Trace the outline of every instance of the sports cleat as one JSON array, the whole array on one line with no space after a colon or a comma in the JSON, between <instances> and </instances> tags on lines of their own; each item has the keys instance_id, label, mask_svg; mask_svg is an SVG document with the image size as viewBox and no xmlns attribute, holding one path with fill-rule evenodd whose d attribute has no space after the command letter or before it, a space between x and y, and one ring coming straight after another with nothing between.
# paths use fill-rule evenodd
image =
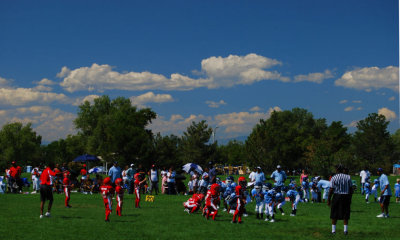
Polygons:
<instances>
[{"instance_id":1,"label":"sports cleat","mask_svg":"<svg viewBox=\"0 0 400 240\"><path fill-rule=\"evenodd\" d=\"M297 216L294 214L290 214L290 216Z\"/></svg>"},{"instance_id":2,"label":"sports cleat","mask_svg":"<svg viewBox=\"0 0 400 240\"><path fill-rule=\"evenodd\" d=\"M248 214L243 214L243 217L248 217Z\"/></svg>"},{"instance_id":3,"label":"sports cleat","mask_svg":"<svg viewBox=\"0 0 400 240\"><path fill-rule=\"evenodd\" d=\"M385 217L385 214L383 213L380 214L375 217L381 218Z\"/></svg>"},{"instance_id":4,"label":"sports cleat","mask_svg":"<svg viewBox=\"0 0 400 240\"><path fill-rule=\"evenodd\" d=\"M47 217L51 217L51 216L50 212L46 212L45 215Z\"/></svg>"},{"instance_id":5,"label":"sports cleat","mask_svg":"<svg viewBox=\"0 0 400 240\"><path fill-rule=\"evenodd\" d=\"M267 217L264 221L269 222L270 221Z\"/></svg>"},{"instance_id":6,"label":"sports cleat","mask_svg":"<svg viewBox=\"0 0 400 240\"><path fill-rule=\"evenodd\" d=\"M386 213L385 218L389 218L389 214L387 214Z\"/></svg>"},{"instance_id":7,"label":"sports cleat","mask_svg":"<svg viewBox=\"0 0 400 240\"><path fill-rule=\"evenodd\" d=\"M40 215L40 219L44 218L43 217L43 215Z\"/></svg>"},{"instance_id":8,"label":"sports cleat","mask_svg":"<svg viewBox=\"0 0 400 240\"><path fill-rule=\"evenodd\" d=\"M67 205L66 208L71 208L73 206Z\"/></svg>"},{"instance_id":9,"label":"sports cleat","mask_svg":"<svg viewBox=\"0 0 400 240\"><path fill-rule=\"evenodd\" d=\"M226 212L227 210L225 207L223 211Z\"/></svg>"},{"instance_id":10,"label":"sports cleat","mask_svg":"<svg viewBox=\"0 0 400 240\"><path fill-rule=\"evenodd\" d=\"M270 220L271 224L272 223L276 221L273 219Z\"/></svg>"},{"instance_id":11,"label":"sports cleat","mask_svg":"<svg viewBox=\"0 0 400 240\"><path fill-rule=\"evenodd\" d=\"M331 232L332 235L335 235L337 233L335 232Z\"/></svg>"},{"instance_id":12,"label":"sports cleat","mask_svg":"<svg viewBox=\"0 0 400 240\"><path fill-rule=\"evenodd\" d=\"M286 215L284 214L286 213L282 212L282 216Z\"/></svg>"}]
</instances>

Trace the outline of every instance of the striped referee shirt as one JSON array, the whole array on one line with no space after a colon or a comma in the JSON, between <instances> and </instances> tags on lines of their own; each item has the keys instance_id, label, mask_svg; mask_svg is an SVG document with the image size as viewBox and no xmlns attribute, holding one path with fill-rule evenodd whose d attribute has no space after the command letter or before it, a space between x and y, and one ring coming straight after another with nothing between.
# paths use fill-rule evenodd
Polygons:
<instances>
[{"instance_id":1,"label":"striped referee shirt","mask_svg":"<svg viewBox=\"0 0 400 240\"><path fill-rule=\"evenodd\" d=\"M352 182L350 176L350 175L345 174L341 173L338 173L331 178L331 188L335 191L332 193L337 194L350 194L352 190Z\"/></svg>"}]
</instances>

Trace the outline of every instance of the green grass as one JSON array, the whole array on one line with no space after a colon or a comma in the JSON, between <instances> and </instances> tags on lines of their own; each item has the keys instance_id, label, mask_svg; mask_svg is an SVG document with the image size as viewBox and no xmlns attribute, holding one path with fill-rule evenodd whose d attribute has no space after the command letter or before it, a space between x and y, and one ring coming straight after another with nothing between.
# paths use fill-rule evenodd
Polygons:
<instances>
[{"instance_id":1,"label":"green grass","mask_svg":"<svg viewBox=\"0 0 400 240\"><path fill-rule=\"evenodd\" d=\"M72 209L64 208L64 195L56 193L51 218L39 219L40 201L38 194L10 194L0 195L0 239L142 239L282 239L342 239L343 224L339 220L336 237L330 235L331 225L329 217L329 208L324 204L301 203L298 207L298 216L290 217L290 203L284 206L286 216L277 215L275 224L255 219L253 202L246 207L250 215L244 219L244 225L231 224L231 215L221 211L216 221L206 220L199 214L188 215L183 209L182 202L187 200L189 196L173 196L161 195L155 196L155 203L145 202L142 195L141 209L134 209L134 196L125 194L122 218L115 215L115 200L110 223L104 222L104 208L100 195L85 195L78 193L72 193L71 200ZM362 196L358 193L353 196L352 211L349 226L349 234L345 239L400 239L400 204L396 204L392 196L390 210L391 217L387 219L380 219L375 217L380 211L379 205L375 203L366 204ZM394 178L391 178L392 188L394 183Z\"/></svg>"}]
</instances>

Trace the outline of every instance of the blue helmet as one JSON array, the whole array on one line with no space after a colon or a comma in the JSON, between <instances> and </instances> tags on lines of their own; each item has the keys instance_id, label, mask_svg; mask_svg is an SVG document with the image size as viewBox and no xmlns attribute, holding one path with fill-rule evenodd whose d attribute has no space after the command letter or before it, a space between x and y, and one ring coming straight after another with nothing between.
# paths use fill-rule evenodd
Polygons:
<instances>
[{"instance_id":1,"label":"blue helmet","mask_svg":"<svg viewBox=\"0 0 400 240\"><path fill-rule=\"evenodd\" d=\"M375 178L374 183L379 183L379 181L380 180L376 179Z\"/></svg>"},{"instance_id":2,"label":"blue helmet","mask_svg":"<svg viewBox=\"0 0 400 240\"><path fill-rule=\"evenodd\" d=\"M297 191L301 191L301 187L299 185L297 188Z\"/></svg>"}]
</instances>

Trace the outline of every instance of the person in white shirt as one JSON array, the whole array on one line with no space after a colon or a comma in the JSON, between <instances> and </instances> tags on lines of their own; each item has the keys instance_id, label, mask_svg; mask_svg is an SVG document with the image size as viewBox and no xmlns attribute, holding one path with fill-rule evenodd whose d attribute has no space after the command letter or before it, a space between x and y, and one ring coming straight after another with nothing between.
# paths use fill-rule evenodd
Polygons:
<instances>
[{"instance_id":1,"label":"person in white shirt","mask_svg":"<svg viewBox=\"0 0 400 240\"><path fill-rule=\"evenodd\" d=\"M361 195L364 195L365 192L364 187L366 181L370 176L370 174L367 168L363 168L366 170L362 170L360 173L360 177L361 189L360 187L361 191Z\"/></svg>"},{"instance_id":2,"label":"person in white shirt","mask_svg":"<svg viewBox=\"0 0 400 240\"><path fill-rule=\"evenodd\" d=\"M249 178L248 187L250 187L254 186L256 180L257 168L256 166L250 174L249 173Z\"/></svg>"},{"instance_id":3,"label":"person in white shirt","mask_svg":"<svg viewBox=\"0 0 400 240\"><path fill-rule=\"evenodd\" d=\"M149 191L151 195L152 194L154 188L156 195L158 195L158 184L159 180L158 173L158 168L157 170L154 164L153 164L151 169L150 170L148 174L150 177L151 186Z\"/></svg>"},{"instance_id":4,"label":"person in white shirt","mask_svg":"<svg viewBox=\"0 0 400 240\"><path fill-rule=\"evenodd\" d=\"M39 178L41 173L39 169L39 167L36 167L32 169L31 174L33 190L32 194L33 193L38 193L36 192L40 190Z\"/></svg>"}]
</instances>

